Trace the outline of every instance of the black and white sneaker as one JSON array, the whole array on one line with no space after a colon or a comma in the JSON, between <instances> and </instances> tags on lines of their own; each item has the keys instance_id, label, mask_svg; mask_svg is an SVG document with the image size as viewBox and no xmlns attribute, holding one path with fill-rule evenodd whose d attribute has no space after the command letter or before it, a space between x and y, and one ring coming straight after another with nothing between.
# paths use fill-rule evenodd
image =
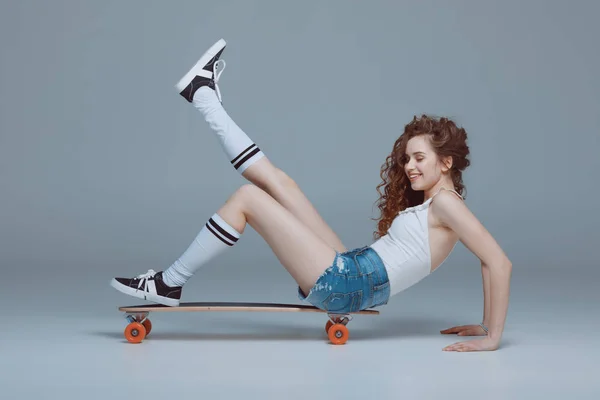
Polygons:
<instances>
[{"instance_id":1,"label":"black and white sneaker","mask_svg":"<svg viewBox=\"0 0 600 400\"><path fill-rule=\"evenodd\" d=\"M207 50L190 70L179 81L175 86L180 94L191 104L195 92L202 86L208 86L216 91L219 101L221 101L221 95L217 83L219 78L225 67L225 61L219 59L226 46L225 39L220 39Z\"/></svg>"},{"instance_id":2,"label":"black and white sneaker","mask_svg":"<svg viewBox=\"0 0 600 400\"><path fill-rule=\"evenodd\" d=\"M178 306L181 298L182 287L170 287L165 284L162 277L162 271L157 272L151 269L147 273L139 275L134 278L113 278L111 282L111 286L123 293L142 299L152 301L169 306Z\"/></svg>"}]
</instances>

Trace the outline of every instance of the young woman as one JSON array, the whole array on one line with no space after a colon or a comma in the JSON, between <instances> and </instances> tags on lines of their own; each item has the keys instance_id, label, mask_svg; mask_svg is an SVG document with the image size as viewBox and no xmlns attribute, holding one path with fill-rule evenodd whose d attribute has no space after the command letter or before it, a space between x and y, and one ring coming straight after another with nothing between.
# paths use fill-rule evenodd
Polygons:
<instances>
[{"instance_id":1,"label":"young woman","mask_svg":"<svg viewBox=\"0 0 600 400\"><path fill-rule=\"evenodd\" d=\"M331 313L346 313L384 305L390 297L413 285L433 272L448 256L459 240L480 259L484 284L484 316L482 324L456 327L441 332L487 336L483 339L456 343L443 349L454 351L494 350L498 348L503 330L507 311L512 264L496 242L463 202L462 172L469 164L466 131L447 118L436 119L425 115L410 122L396 142L381 171L383 194L379 200L380 218L374 244L347 251L338 237L321 217L293 180L270 162L263 152L230 117L222 106L218 82L226 64L220 57L227 44L221 39L210 48L176 86L181 96L197 108L216 135L229 161L240 174L252 183L240 187L208 221L184 253L165 271L150 271L132 278L114 278L110 284L123 293L170 306L178 306L184 284L204 265L235 244L249 224L264 238L278 259L297 283L299 298Z\"/></svg>"}]
</instances>

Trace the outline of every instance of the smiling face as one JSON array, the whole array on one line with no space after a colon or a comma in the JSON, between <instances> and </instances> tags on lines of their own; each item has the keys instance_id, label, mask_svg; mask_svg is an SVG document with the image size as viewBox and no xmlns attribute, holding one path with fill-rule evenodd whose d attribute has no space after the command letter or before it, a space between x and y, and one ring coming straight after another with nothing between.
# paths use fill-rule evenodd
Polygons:
<instances>
[{"instance_id":1,"label":"smiling face","mask_svg":"<svg viewBox=\"0 0 600 400\"><path fill-rule=\"evenodd\" d=\"M453 189L452 181L449 175L449 169L451 165L451 158L447 158L444 164L434 151L425 135L420 135L410 139L407 143L406 149L404 170L410 181L412 189L416 191L425 191L426 198L432 189L442 186Z\"/></svg>"}]
</instances>

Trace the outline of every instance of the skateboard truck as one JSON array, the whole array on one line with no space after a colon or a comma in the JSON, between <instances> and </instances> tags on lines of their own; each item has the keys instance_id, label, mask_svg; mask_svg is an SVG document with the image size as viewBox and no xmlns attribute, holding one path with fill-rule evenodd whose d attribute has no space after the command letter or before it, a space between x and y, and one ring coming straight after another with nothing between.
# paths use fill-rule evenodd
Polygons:
<instances>
[{"instance_id":1,"label":"skateboard truck","mask_svg":"<svg viewBox=\"0 0 600 400\"><path fill-rule=\"evenodd\" d=\"M149 313L148 312L145 312L141 313L126 314L125 317L129 322L142 322L147 319Z\"/></svg>"}]
</instances>

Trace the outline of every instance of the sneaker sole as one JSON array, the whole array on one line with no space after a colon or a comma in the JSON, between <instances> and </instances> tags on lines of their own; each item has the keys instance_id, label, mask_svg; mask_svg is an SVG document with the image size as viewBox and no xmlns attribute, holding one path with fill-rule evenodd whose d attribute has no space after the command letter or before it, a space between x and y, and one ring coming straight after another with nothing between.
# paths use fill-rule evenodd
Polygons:
<instances>
[{"instance_id":1,"label":"sneaker sole","mask_svg":"<svg viewBox=\"0 0 600 400\"><path fill-rule=\"evenodd\" d=\"M131 288L122 284L113 278L111 281L111 286L122 293L138 298L155 302L165 305L170 306L179 306L179 300L164 297L155 295Z\"/></svg>"},{"instance_id":2,"label":"sneaker sole","mask_svg":"<svg viewBox=\"0 0 600 400\"><path fill-rule=\"evenodd\" d=\"M192 68L179 80L175 86L180 94L188 85L189 85L196 75L208 77L209 71L203 70L204 66L220 51L226 46L226 41L223 39L221 39L214 44L206 51Z\"/></svg>"}]
</instances>

